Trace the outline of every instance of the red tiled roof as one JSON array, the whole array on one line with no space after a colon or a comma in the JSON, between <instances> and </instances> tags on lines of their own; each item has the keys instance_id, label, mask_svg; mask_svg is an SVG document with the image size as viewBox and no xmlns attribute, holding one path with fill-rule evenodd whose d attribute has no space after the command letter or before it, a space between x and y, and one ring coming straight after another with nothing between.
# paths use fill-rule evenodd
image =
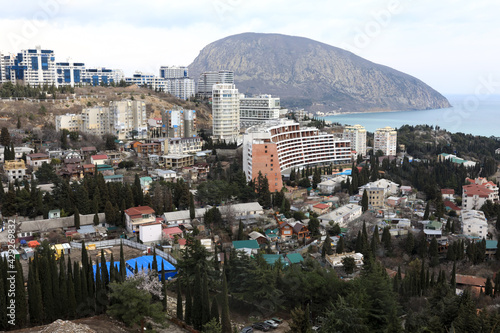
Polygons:
<instances>
[{"instance_id":1,"label":"red tiled roof","mask_svg":"<svg viewBox=\"0 0 500 333\"><path fill-rule=\"evenodd\" d=\"M166 237L168 237L172 238L173 235L178 234L182 234L182 230L180 228L176 227L169 227L171 228L167 228L163 229L163 232Z\"/></svg>"},{"instance_id":2,"label":"red tiled roof","mask_svg":"<svg viewBox=\"0 0 500 333\"><path fill-rule=\"evenodd\" d=\"M484 287L486 282L486 278L479 277L475 276L470 276L466 275L456 274L456 283L458 284L470 286L479 286Z\"/></svg>"},{"instance_id":3,"label":"red tiled roof","mask_svg":"<svg viewBox=\"0 0 500 333\"><path fill-rule=\"evenodd\" d=\"M445 200L444 203L444 205L452 210L457 211L462 211L460 210L462 209L457 206L452 202L448 200Z\"/></svg>"},{"instance_id":4,"label":"red tiled roof","mask_svg":"<svg viewBox=\"0 0 500 333\"><path fill-rule=\"evenodd\" d=\"M95 168L95 165L93 164L85 164L82 166L86 169L91 168Z\"/></svg>"},{"instance_id":5,"label":"red tiled roof","mask_svg":"<svg viewBox=\"0 0 500 333\"><path fill-rule=\"evenodd\" d=\"M92 155L91 157L93 160L108 159L108 156L104 154L99 154L97 155Z\"/></svg>"},{"instance_id":6,"label":"red tiled roof","mask_svg":"<svg viewBox=\"0 0 500 333\"><path fill-rule=\"evenodd\" d=\"M455 193L454 189L441 189L441 193L444 195L454 195Z\"/></svg>"},{"instance_id":7,"label":"red tiled roof","mask_svg":"<svg viewBox=\"0 0 500 333\"><path fill-rule=\"evenodd\" d=\"M186 245L187 241L187 239L181 238L182 239L178 239L178 244L184 246Z\"/></svg>"},{"instance_id":8,"label":"red tiled roof","mask_svg":"<svg viewBox=\"0 0 500 333\"><path fill-rule=\"evenodd\" d=\"M31 158L36 158L41 157L48 158L49 156L48 154L42 153L35 153L31 154L26 155Z\"/></svg>"},{"instance_id":9,"label":"red tiled roof","mask_svg":"<svg viewBox=\"0 0 500 333\"><path fill-rule=\"evenodd\" d=\"M126 214L132 217L137 216L139 216L145 214L153 214L154 212L154 211L151 207L147 206L136 206L138 207L133 207L126 210L125 211Z\"/></svg>"},{"instance_id":10,"label":"red tiled roof","mask_svg":"<svg viewBox=\"0 0 500 333\"><path fill-rule=\"evenodd\" d=\"M321 209L325 209L329 208L329 205L320 203L321 204L317 204L313 206L313 208L317 208L323 210Z\"/></svg>"},{"instance_id":11,"label":"red tiled roof","mask_svg":"<svg viewBox=\"0 0 500 333\"><path fill-rule=\"evenodd\" d=\"M468 197L469 196L477 195L481 197L487 198L494 191L487 188L482 185L474 184L470 184L472 185L464 185L463 188L464 193L466 193Z\"/></svg>"}]
</instances>

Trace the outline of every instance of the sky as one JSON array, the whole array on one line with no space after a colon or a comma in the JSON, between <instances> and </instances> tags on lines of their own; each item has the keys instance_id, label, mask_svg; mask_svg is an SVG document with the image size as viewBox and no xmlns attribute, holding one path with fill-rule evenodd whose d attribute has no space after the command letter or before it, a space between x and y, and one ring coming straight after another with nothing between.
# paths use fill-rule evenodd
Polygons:
<instances>
[{"instance_id":1,"label":"sky","mask_svg":"<svg viewBox=\"0 0 500 333\"><path fill-rule=\"evenodd\" d=\"M98 66L123 69L127 77L137 70L157 74L160 66L189 65L204 46L221 38L245 32L277 33L306 37L334 46L343 48L371 61L388 66L417 77L443 94L500 94L500 23L498 17L500 2L488 0L417 0L313 0L308 2L301 0L190 0L176 1L168 0L118 1L34 0L12 1L0 0L4 4L0 13L0 52L13 53L38 45L55 51L57 61L84 62L89 67Z\"/></svg>"}]
</instances>

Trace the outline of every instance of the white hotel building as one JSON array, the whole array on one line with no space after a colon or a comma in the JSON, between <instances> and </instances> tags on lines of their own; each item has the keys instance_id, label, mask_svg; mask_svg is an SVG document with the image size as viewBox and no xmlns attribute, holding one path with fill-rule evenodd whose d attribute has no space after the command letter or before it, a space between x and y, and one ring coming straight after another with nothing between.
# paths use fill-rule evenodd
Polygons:
<instances>
[{"instance_id":1,"label":"white hotel building","mask_svg":"<svg viewBox=\"0 0 500 333\"><path fill-rule=\"evenodd\" d=\"M279 119L280 113L280 98L269 95L261 95L253 97L245 97L242 93L240 96L240 119L241 127L249 127L268 120Z\"/></svg>"},{"instance_id":2,"label":"white hotel building","mask_svg":"<svg viewBox=\"0 0 500 333\"><path fill-rule=\"evenodd\" d=\"M380 128L375 131L374 136L374 145L373 149L375 154L379 150L383 151L385 156L396 156L397 136L397 132L394 128L387 126L389 127Z\"/></svg>"},{"instance_id":3,"label":"white hotel building","mask_svg":"<svg viewBox=\"0 0 500 333\"><path fill-rule=\"evenodd\" d=\"M271 192L281 190L282 186L281 172L287 169L304 167L310 165L323 165L351 163L351 150L350 141L337 139L334 135L323 132L316 128L306 127L301 128L296 121L285 119L279 119L251 127L247 130L243 138L243 168L248 182L258 176L259 171L268 178L270 190Z\"/></svg>"},{"instance_id":4,"label":"white hotel building","mask_svg":"<svg viewBox=\"0 0 500 333\"><path fill-rule=\"evenodd\" d=\"M355 125L353 126L345 126L343 133L343 140L351 140L351 149L355 151L357 155L366 156L366 138L367 134L366 130L363 126L359 125Z\"/></svg>"}]
</instances>

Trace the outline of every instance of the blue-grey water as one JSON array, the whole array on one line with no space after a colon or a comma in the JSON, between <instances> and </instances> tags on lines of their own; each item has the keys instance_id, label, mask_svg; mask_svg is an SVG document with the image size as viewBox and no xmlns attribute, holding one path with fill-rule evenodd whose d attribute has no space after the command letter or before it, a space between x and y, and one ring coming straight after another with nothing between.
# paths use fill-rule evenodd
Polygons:
<instances>
[{"instance_id":1,"label":"blue-grey water","mask_svg":"<svg viewBox=\"0 0 500 333\"><path fill-rule=\"evenodd\" d=\"M453 133L459 132L476 135L500 137L500 95L472 95L450 95L446 96L452 105L452 108L415 111L383 112L371 113L363 113L328 116L324 117L325 120L339 123L352 125L359 124L365 127L368 131L373 132L378 128L388 126L397 128L405 124L412 125L426 124L441 127Z\"/></svg>"}]
</instances>

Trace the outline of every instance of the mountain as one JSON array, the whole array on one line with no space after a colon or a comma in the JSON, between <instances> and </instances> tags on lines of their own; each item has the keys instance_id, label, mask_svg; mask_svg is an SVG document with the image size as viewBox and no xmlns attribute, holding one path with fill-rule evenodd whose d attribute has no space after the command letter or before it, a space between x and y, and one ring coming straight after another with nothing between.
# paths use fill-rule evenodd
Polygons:
<instances>
[{"instance_id":1,"label":"mountain","mask_svg":"<svg viewBox=\"0 0 500 333\"><path fill-rule=\"evenodd\" d=\"M200 73L206 71L229 70L234 71L236 86L242 94L272 94L280 97L283 107L304 107L310 110L372 111L413 110L445 108L451 106L446 98L423 82L414 77L391 68L371 62L345 50L306 38L278 34L245 33L227 37L214 42L203 48L198 56L189 67L190 76L197 80Z\"/></svg>"}]
</instances>

